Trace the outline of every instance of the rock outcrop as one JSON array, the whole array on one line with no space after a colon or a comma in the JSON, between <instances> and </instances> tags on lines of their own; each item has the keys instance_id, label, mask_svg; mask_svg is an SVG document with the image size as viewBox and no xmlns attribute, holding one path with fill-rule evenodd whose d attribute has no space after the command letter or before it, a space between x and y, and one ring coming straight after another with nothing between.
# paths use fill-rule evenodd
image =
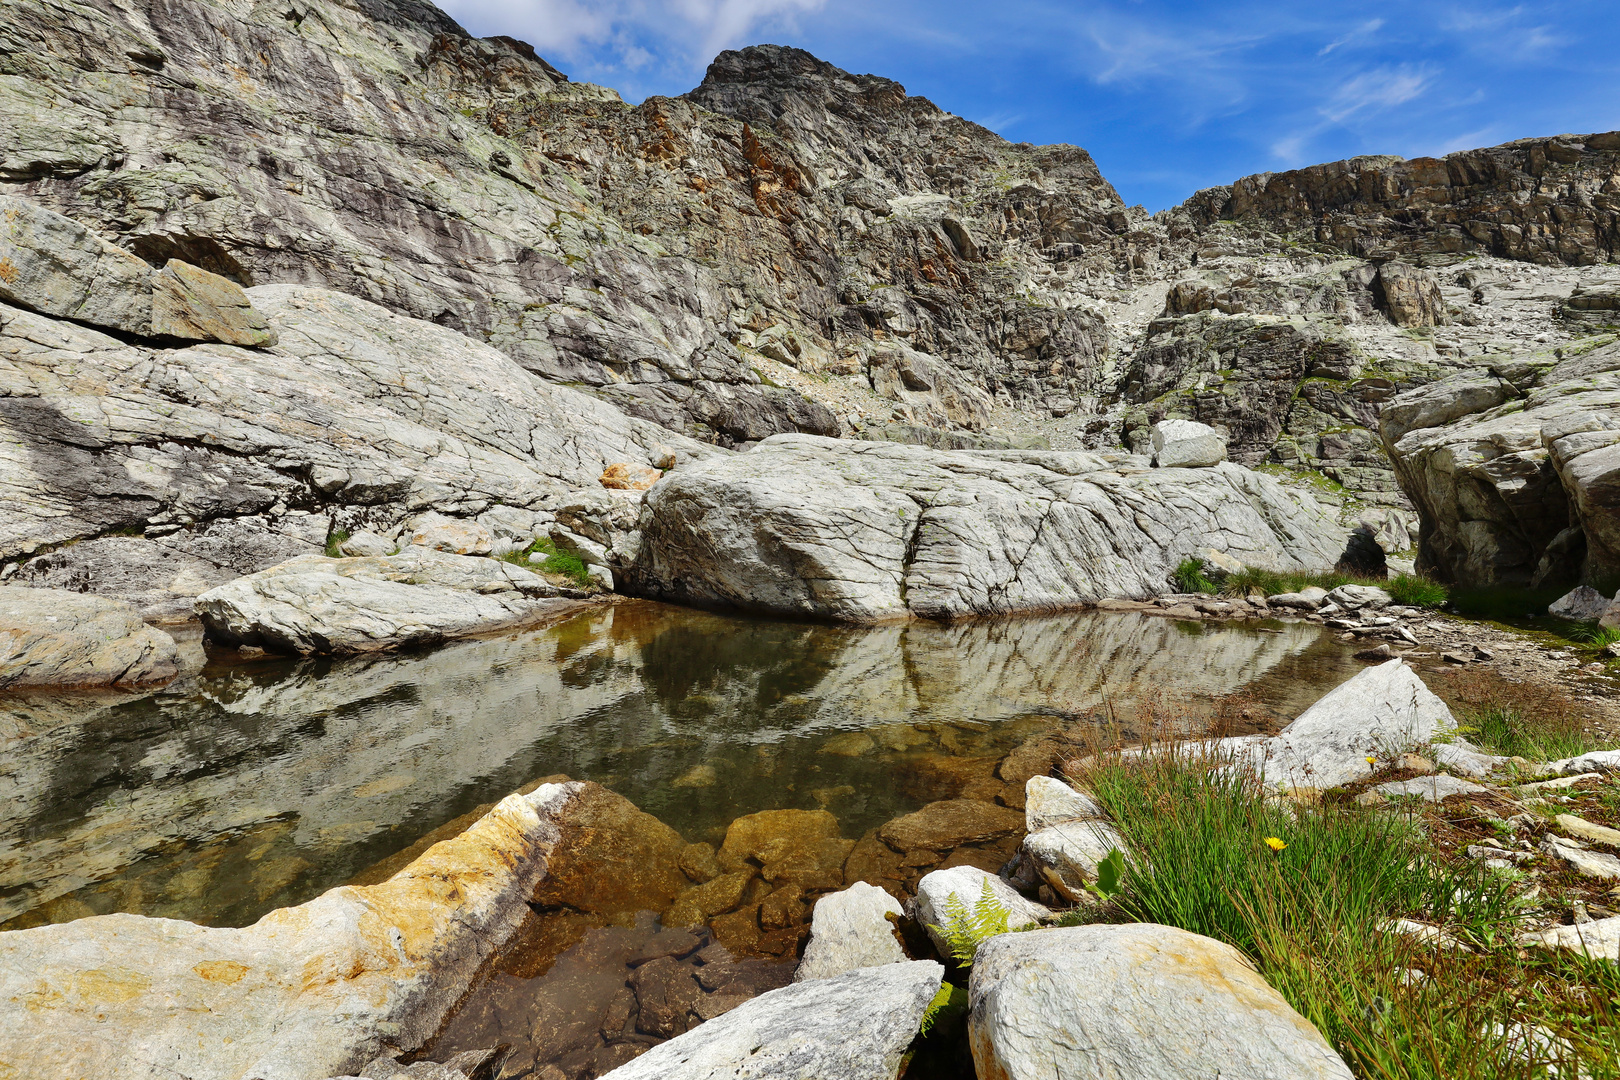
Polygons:
<instances>
[{"instance_id":1,"label":"rock outcrop","mask_svg":"<svg viewBox=\"0 0 1620 1080\"><path fill-rule=\"evenodd\" d=\"M512 934L529 911L526 902L546 875L547 857L565 837L567 807L581 785L550 784L527 796L510 796L463 834L435 846L382 885L337 888L300 907L278 910L245 929L211 928L178 921L117 914L0 935L0 1060L28 1076L115 1075L133 1080L232 1080L247 1076L285 1080L353 1073L377 1056L384 1044L415 1047L432 1035L486 958Z\"/></svg>"},{"instance_id":2,"label":"rock outcrop","mask_svg":"<svg viewBox=\"0 0 1620 1080\"><path fill-rule=\"evenodd\" d=\"M435 644L447 640L524 626L577 611L583 606L533 572L504 561L449 554L414 545L395 556L333 559L308 554L213 589L198 597L195 610L210 638L228 645L248 645L283 653L356 654Z\"/></svg>"},{"instance_id":3,"label":"rock outcrop","mask_svg":"<svg viewBox=\"0 0 1620 1080\"><path fill-rule=\"evenodd\" d=\"M623 414L597 399L538 379L503 354L451 330L397 315L361 299L295 286L262 286L249 291L280 337L275 347L249 350L216 343L169 350L133 344L72 323L0 305L0 495L0 557L16 558L50 545L87 541L24 564L13 581L89 590L157 605L195 596L231 579L322 548L330 535L366 528L398 536L408 518L433 510L528 543L574 491L602 490L597 480L609 464L679 455L688 463L719 452Z\"/></svg>"},{"instance_id":4,"label":"rock outcrop","mask_svg":"<svg viewBox=\"0 0 1620 1080\"><path fill-rule=\"evenodd\" d=\"M1047 1077L1135 1077L1144 1080L1178 1080L1196 1072L1192 1062L1219 1063L1219 1075L1237 1080L1266 1080L1279 1076L1348 1080L1353 1075L1313 1025L1294 1011L1237 950L1214 940L1164 925L1089 926L997 936L979 948L970 982L970 1040L978 1075L1023 1080Z\"/></svg>"},{"instance_id":5,"label":"rock outcrop","mask_svg":"<svg viewBox=\"0 0 1620 1080\"><path fill-rule=\"evenodd\" d=\"M1566 587L1580 580L1603 583L1620 574L1620 343L1600 339L1596 347L1575 355L1545 355L1499 360L1482 372L1455 376L1400 395L1381 415L1381 431L1403 485L1422 515L1420 568L1462 584Z\"/></svg>"},{"instance_id":6,"label":"rock outcrop","mask_svg":"<svg viewBox=\"0 0 1620 1080\"><path fill-rule=\"evenodd\" d=\"M179 673L176 642L165 632L145 625L134 608L120 601L57 590L0 586L0 690L33 687L82 688L101 686L147 686L169 682Z\"/></svg>"},{"instance_id":7,"label":"rock outcrop","mask_svg":"<svg viewBox=\"0 0 1620 1080\"><path fill-rule=\"evenodd\" d=\"M1220 220L1254 221L1299 239L1363 257L1483 253L1547 264L1587 265L1620 259L1620 192L1613 177L1620 168L1620 132L1525 139L1491 148L1455 152L1442 158L1361 157L1274 174L1261 174L1198 193L1181 207L1196 224L1207 225Z\"/></svg>"},{"instance_id":8,"label":"rock outcrop","mask_svg":"<svg viewBox=\"0 0 1620 1080\"><path fill-rule=\"evenodd\" d=\"M677 471L648 492L641 525L642 547L624 579L629 592L700 605L725 605L765 613L870 622L914 616L934 618L1059 609L1106 597L1155 595L1168 590L1168 572L1197 548L1212 548L1245 564L1284 570L1321 570L1339 562L1344 537L1315 502L1287 491L1270 478L1229 464L1204 469L1149 469L1142 458L1071 453L955 451L779 435L744 456Z\"/></svg>"}]
</instances>

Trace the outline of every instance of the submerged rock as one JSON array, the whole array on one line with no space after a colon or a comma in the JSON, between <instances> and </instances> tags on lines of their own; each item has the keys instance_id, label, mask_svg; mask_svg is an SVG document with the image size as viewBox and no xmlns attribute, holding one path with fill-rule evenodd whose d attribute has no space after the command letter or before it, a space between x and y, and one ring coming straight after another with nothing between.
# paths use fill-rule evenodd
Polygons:
<instances>
[{"instance_id":1,"label":"submerged rock","mask_svg":"<svg viewBox=\"0 0 1620 1080\"><path fill-rule=\"evenodd\" d=\"M342 559L305 555L214 589L197 598L196 611L211 639L225 643L255 646L278 652L352 654L416 646L526 625L578 609L578 601L561 598L561 591L534 573L503 561L447 554L414 545L396 555Z\"/></svg>"},{"instance_id":2,"label":"submerged rock","mask_svg":"<svg viewBox=\"0 0 1620 1080\"><path fill-rule=\"evenodd\" d=\"M1223 1080L1350 1079L1351 1072L1314 1027L1291 1008L1238 951L1222 943L1175 928L1148 924L1087 926L994 937L979 949L970 980L970 1041L979 1076L1017 1080L1045 1080L1052 1077L1130 1077L1134 1080L1181 1080L1217 1069Z\"/></svg>"},{"instance_id":3,"label":"submerged rock","mask_svg":"<svg viewBox=\"0 0 1620 1080\"><path fill-rule=\"evenodd\" d=\"M714 1080L719 1077L748 1077L757 1080L804 1080L836 1077L840 1080L895 1080L904 1054L919 1030L925 1010L941 984L943 968L933 961L914 961L859 969L831 978L805 981L756 997L607 1073L602 1080Z\"/></svg>"},{"instance_id":4,"label":"submerged rock","mask_svg":"<svg viewBox=\"0 0 1620 1080\"><path fill-rule=\"evenodd\" d=\"M1283 570L1321 570L1337 563L1346 535L1313 500L1285 489L1271 478L1230 464L1197 470L1152 470L1140 456L1021 451L948 451L792 435L769 438L746 455L703 462L671 474L648 491L641 525L642 545L620 586L632 594L778 614L863 622L1046 610L1114 597L1162 594L1169 572L1196 548L1214 548L1248 565Z\"/></svg>"},{"instance_id":5,"label":"submerged rock","mask_svg":"<svg viewBox=\"0 0 1620 1080\"><path fill-rule=\"evenodd\" d=\"M794 976L794 982L828 978L861 968L904 962L907 956L895 936L894 924L888 917L902 914L901 906L883 889L864 882L856 882L843 891L824 896L817 901L813 912L811 934L801 962Z\"/></svg>"},{"instance_id":6,"label":"submerged rock","mask_svg":"<svg viewBox=\"0 0 1620 1080\"><path fill-rule=\"evenodd\" d=\"M912 813L893 819L878 829L879 837L896 850L906 852L921 850L943 852L1012 835L1024 827L1024 816L1015 810L988 802L970 799L953 799L931 803Z\"/></svg>"},{"instance_id":7,"label":"submerged rock","mask_svg":"<svg viewBox=\"0 0 1620 1080\"><path fill-rule=\"evenodd\" d=\"M66 688L157 685L173 680L179 672L176 642L169 634L144 624L133 606L113 599L60 590L0 586L0 689L49 686Z\"/></svg>"},{"instance_id":8,"label":"submerged rock","mask_svg":"<svg viewBox=\"0 0 1620 1080\"><path fill-rule=\"evenodd\" d=\"M567 815L568 843L552 856L547 875L534 892L533 902L545 907L565 907L592 914L617 916L644 910L663 912L690 883L679 866L688 846L677 831L621 796L594 783L574 785L576 793Z\"/></svg>"},{"instance_id":9,"label":"submerged rock","mask_svg":"<svg viewBox=\"0 0 1620 1080\"><path fill-rule=\"evenodd\" d=\"M582 785L549 783L527 796L510 795L464 833L431 849L381 885L335 888L309 903L272 912L254 925L234 930L131 915L108 915L0 935L0 1059L28 1076L116 1076L130 1080L222 1080L320 1077L353 1073L390 1046L419 1046L434 1033L486 960L530 914L528 902L547 873L547 859L564 839L564 817Z\"/></svg>"}]
</instances>

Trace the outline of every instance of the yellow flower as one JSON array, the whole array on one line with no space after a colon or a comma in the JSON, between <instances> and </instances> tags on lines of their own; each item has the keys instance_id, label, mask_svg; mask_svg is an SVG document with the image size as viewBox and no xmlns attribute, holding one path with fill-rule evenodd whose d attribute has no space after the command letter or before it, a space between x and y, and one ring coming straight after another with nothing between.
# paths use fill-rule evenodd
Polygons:
<instances>
[{"instance_id":1,"label":"yellow flower","mask_svg":"<svg viewBox=\"0 0 1620 1080\"><path fill-rule=\"evenodd\" d=\"M1369 766L1376 766L1376 757L1372 756L1367 756L1365 760L1366 760Z\"/></svg>"},{"instance_id":2,"label":"yellow flower","mask_svg":"<svg viewBox=\"0 0 1620 1080\"><path fill-rule=\"evenodd\" d=\"M1273 851L1278 853L1288 845L1278 837L1266 837L1263 842Z\"/></svg>"}]
</instances>

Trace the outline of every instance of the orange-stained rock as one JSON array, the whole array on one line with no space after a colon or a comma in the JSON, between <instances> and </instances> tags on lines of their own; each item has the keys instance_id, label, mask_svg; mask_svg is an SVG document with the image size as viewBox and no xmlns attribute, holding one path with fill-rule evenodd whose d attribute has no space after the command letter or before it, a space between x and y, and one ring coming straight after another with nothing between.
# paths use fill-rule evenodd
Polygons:
<instances>
[{"instance_id":1,"label":"orange-stained rock","mask_svg":"<svg viewBox=\"0 0 1620 1080\"><path fill-rule=\"evenodd\" d=\"M616 463L608 466L601 475L599 482L604 488L628 490L645 490L651 487L661 479L663 474L658 470L647 466L624 463Z\"/></svg>"},{"instance_id":2,"label":"orange-stained rock","mask_svg":"<svg viewBox=\"0 0 1620 1080\"><path fill-rule=\"evenodd\" d=\"M533 897L539 905L609 915L632 914L640 909L662 913L691 883L679 866L687 845L680 834L657 818L638 809L629 800L595 784L585 784L559 821L568 841L551 860L546 878Z\"/></svg>"}]
</instances>

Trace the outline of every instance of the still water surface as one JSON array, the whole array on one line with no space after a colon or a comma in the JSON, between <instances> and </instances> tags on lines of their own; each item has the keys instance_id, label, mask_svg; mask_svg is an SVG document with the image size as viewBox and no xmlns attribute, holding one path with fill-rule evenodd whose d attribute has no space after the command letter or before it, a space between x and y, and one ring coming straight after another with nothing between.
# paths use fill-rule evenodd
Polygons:
<instances>
[{"instance_id":1,"label":"still water surface","mask_svg":"<svg viewBox=\"0 0 1620 1080\"><path fill-rule=\"evenodd\" d=\"M216 654L203 672L150 695L90 698L0 696L0 928L16 928L117 910L235 926L338 885L441 825L538 778L558 773L602 782L695 840L718 840L730 819L767 808L827 808L850 837L950 792L933 787L940 757L994 758L1058 725L1090 722L1106 700L1118 716L1131 717L1147 702L1194 713L1214 698L1244 690L1279 724L1360 668L1347 647L1308 623L1194 625L1132 614L1079 613L980 622L857 628L758 620L633 601L592 611L550 628L379 659L239 661L234 653Z\"/></svg>"}]
</instances>

